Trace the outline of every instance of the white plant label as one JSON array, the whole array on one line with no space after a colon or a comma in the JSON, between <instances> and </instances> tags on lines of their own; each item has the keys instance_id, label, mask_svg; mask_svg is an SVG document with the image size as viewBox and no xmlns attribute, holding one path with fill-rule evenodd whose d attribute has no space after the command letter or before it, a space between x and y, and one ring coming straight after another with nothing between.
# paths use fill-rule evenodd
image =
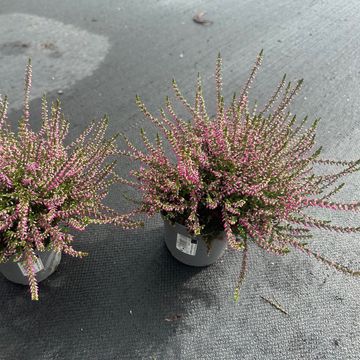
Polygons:
<instances>
[{"instance_id":1,"label":"white plant label","mask_svg":"<svg viewBox=\"0 0 360 360\"><path fill-rule=\"evenodd\" d=\"M35 274L44 269L44 266L42 260L40 258L36 257L36 260L33 265ZM23 264L19 262L18 265L24 277L28 275L26 268Z\"/></svg>"},{"instance_id":2,"label":"white plant label","mask_svg":"<svg viewBox=\"0 0 360 360\"><path fill-rule=\"evenodd\" d=\"M180 251L186 254L193 256L195 256L197 248L197 240L189 237L187 237L179 233L177 235L176 248Z\"/></svg>"}]
</instances>

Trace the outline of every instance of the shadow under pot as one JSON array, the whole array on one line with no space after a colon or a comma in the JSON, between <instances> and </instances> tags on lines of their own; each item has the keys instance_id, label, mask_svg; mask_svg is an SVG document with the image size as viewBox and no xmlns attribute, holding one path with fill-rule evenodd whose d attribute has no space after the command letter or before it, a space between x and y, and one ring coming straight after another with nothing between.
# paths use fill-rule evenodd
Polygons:
<instances>
[{"instance_id":1,"label":"shadow under pot","mask_svg":"<svg viewBox=\"0 0 360 360\"><path fill-rule=\"evenodd\" d=\"M57 268L60 262L61 258L61 252L51 251L38 252L38 251L35 252L37 259L34 263L34 267L36 274L36 278L39 283L44 280L52 274ZM21 261L15 262L10 259L5 263L0 264L0 272L9 280L15 283L25 285L29 285L26 268L23 265Z\"/></svg>"},{"instance_id":2,"label":"shadow under pot","mask_svg":"<svg viewBox=\"0 0 360 360\"><path fill-rule=\"evenodd\" d=\"M199 267L211 265L217 261L225 252L227 245L226 237L224 232L221 233L216 237L211 240L210 251L207 244L201 236L191 236L184 225L176 223L173 224L167 220L163 218L165 233L165 244L172 255L179 261L187 265Z\"/></svg>"}]
</instances>

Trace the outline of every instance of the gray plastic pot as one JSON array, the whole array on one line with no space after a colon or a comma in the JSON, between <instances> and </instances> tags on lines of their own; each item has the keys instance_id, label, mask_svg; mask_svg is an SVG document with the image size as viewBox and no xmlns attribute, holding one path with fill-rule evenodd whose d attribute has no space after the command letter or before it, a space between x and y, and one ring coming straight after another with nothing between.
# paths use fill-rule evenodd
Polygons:
<instances>
[{"instance_id":1,"label":"gray plastic pot","mask_svg":"<svg viewBox=\"0 0 360 360\"><path fill-rule=\"evenodd\" d=\"M164 219L165 237L165 243L171 254L179 261L187 265L199 267L211 265L219 259L224 253L227 246L227 242L224 233L222 233L211 241L211 247L209 252L206 242L200 236L192 237L187 230L185 226L176 223L173 225L168 220Z\"/></svg>"},{"instance_id":2,"label":"gray plastic pot","mask_svg":"<svg viewBox=\"0 0 360 360\"><path fill-rule=\"evenodd\" d=\"M35 263L36 274L36 278L39 283L51 275L55 271L59 264L61 259L61 252L51 251L46 251L42 252L35 252L39 260ZM26 285L28 285L28 279L26 275L26 271L19 262L15 262L10 259L10 260L5 263L0 264L0 272L9 280L15 283Z\"/></svg>"}]
</instances>

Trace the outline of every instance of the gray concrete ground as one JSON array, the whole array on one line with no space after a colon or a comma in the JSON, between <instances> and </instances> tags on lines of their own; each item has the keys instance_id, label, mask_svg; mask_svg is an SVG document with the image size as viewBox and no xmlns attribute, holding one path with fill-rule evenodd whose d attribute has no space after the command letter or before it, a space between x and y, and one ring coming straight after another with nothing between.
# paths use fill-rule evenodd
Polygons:
<instances>
[{"instance_id":1,"label":"gray concrete ground","mask_svg":"<svg viewBox=\"0 0 360 360\"><path fill-rule=\"evenodd\" d=\"M224 63L224 94L229 97L241 86L258 51L263 47L266 55L263 67L252 94L261 101L285 72L293 78L305 77L305 87L292 109L295 113L323 118L319 131L318 142L325 147L325 156L341 159L359 158L360 72L360 4L358 0L340 1L241 0L203 1L160 0L156 1L35 0L20 1L0 0L0 92L10 94L12 122L16 123L21 102L23 69L29 55L33 59L34 88L32 94L32 119L35 127L39 125L39 96L46 90L50 99L61 98L74 136L92 119L108 112L111 119L111 131L123 131L136 140L140 126L152 131L133 103L135 94L140 94L151 110L156 111L170 91L170 80L174 76L186 94L192 95L197 71L203 75L208 100L214 96L213 76L216 54L221 51ZM223 259L213 266L200 270L181 265L172 258L164 247L162 222L156 217L142 229L129 232L108 228L91 228L78 236L77 248L90 252L90 256L82 261L64 256L57 273L40 285L40 302L32 303L26 288L0 280L0 360L102 359L360 359L360 284L359 279L348 277L321 266L315 261L293 253L284 258L275 258L252 247L250 269L238 305L232 301L233 287L239 268L240 254L228 251ZM360 267L360 244L357 236L344 237L316 234L312 246L327 255L354 267ZM353 176L341 200L360 199L359 178ZM121 210L128 207L115 189L108 202ZM200 11L206 11L206 18L214 22L207 26L194 23L191 18ZM286 316L260 297L274 297L288 311ZM359 217L342 219L347 223L359 223ZM123 163L118 171L127 170L131 164Z\"/></svg>"}]
</instances>

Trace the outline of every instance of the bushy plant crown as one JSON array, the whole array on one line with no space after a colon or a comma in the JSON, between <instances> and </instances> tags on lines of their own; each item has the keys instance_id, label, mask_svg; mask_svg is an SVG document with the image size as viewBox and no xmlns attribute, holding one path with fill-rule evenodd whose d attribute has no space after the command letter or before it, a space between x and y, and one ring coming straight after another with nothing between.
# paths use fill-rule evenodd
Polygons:
<instances>
[{"instance_id":1,"label":"bushy plant crown","mask_svg":"<svg viewBox=\"0 0 360 360\"><path fill-rule=\"evenodd\" d=\"M221 56L217 60L215 76L216 82L216 115L212 117L207 112L202 92L201 79L198 75L194 105L190 104L183 96L175 80L172 83L176 98L183 104L188 113L188 120L177 115L170 99L166 98L165 109L160 109L160 116L156 117L149 112L139 96L135 97L137 104L144 114L160 131L155 143L151 142L143 129L141 134L146 151L138 148L124 136L128 148L122 154L141 162L140 169L130 171L135 180L122 179L123 183L140 190L142 197L138 211L151 215L161 212L168 220L184 224L192 235L203 235L208 242L221 231L225 232L228 243L233 249L242 250L243 258L240 275L235 294L237 298L247 268L248 258L248 242L253 241L264 250L279 255L284 255L294 248L323 262L341 271L355 275L360 273L326 258L310 249L306 242L309 237L311 228L347 233L360 232L360 227L342 227L309 215L306 210L315 207L343 211L359 211L360 202L346 204L331 201L331 197L345 185L338 182L341 178L360 169L360 161L343 161L321 160L319 156L322 149L315 149L315 138L318 119L309 124L307 117L299 121L289 112L288 107L300 89L302 80L293 84L284 77L263 109L249 109L249 90L262 60L262 51L240 94L234 95L229 105L225 105L222 93ZM316 175L314 165L332 165L334 169L331 173ZM176 158L173 162L163 147L163 139L167 140Z\"/></svg>"},{"instance_id":2,"label":"bushy plant crown","mask_svg":"<svg viewBox=\"0 0 360 360\"><path fill-rule=\"evenodd\" d=\"M106 140L107 119L92 123L72 144L66 146L64 142L69 129L69 125L62 112L59 101L52 104L50 113L44 96L42 100L42 127L36 134L29 126L29 95L31 84L31 65L29 61L25 78L25 96L23 116L19 122L18 133L12 132L7 122L7 98L0 99L0 263L10 259L23 262L27 271L32 299L38 300L38 287L34 267L36 251L53 250L81 258L85 253L74 250L72 246L73 236L68 231L69 229L84 230L88 224L120 224L125 227L132 227L136 224L102 203L107 194L109 187L117 178L113 174L114 162L107 163L108 156L117 155L116 136Z\"/></svg>"}]
</instances>

